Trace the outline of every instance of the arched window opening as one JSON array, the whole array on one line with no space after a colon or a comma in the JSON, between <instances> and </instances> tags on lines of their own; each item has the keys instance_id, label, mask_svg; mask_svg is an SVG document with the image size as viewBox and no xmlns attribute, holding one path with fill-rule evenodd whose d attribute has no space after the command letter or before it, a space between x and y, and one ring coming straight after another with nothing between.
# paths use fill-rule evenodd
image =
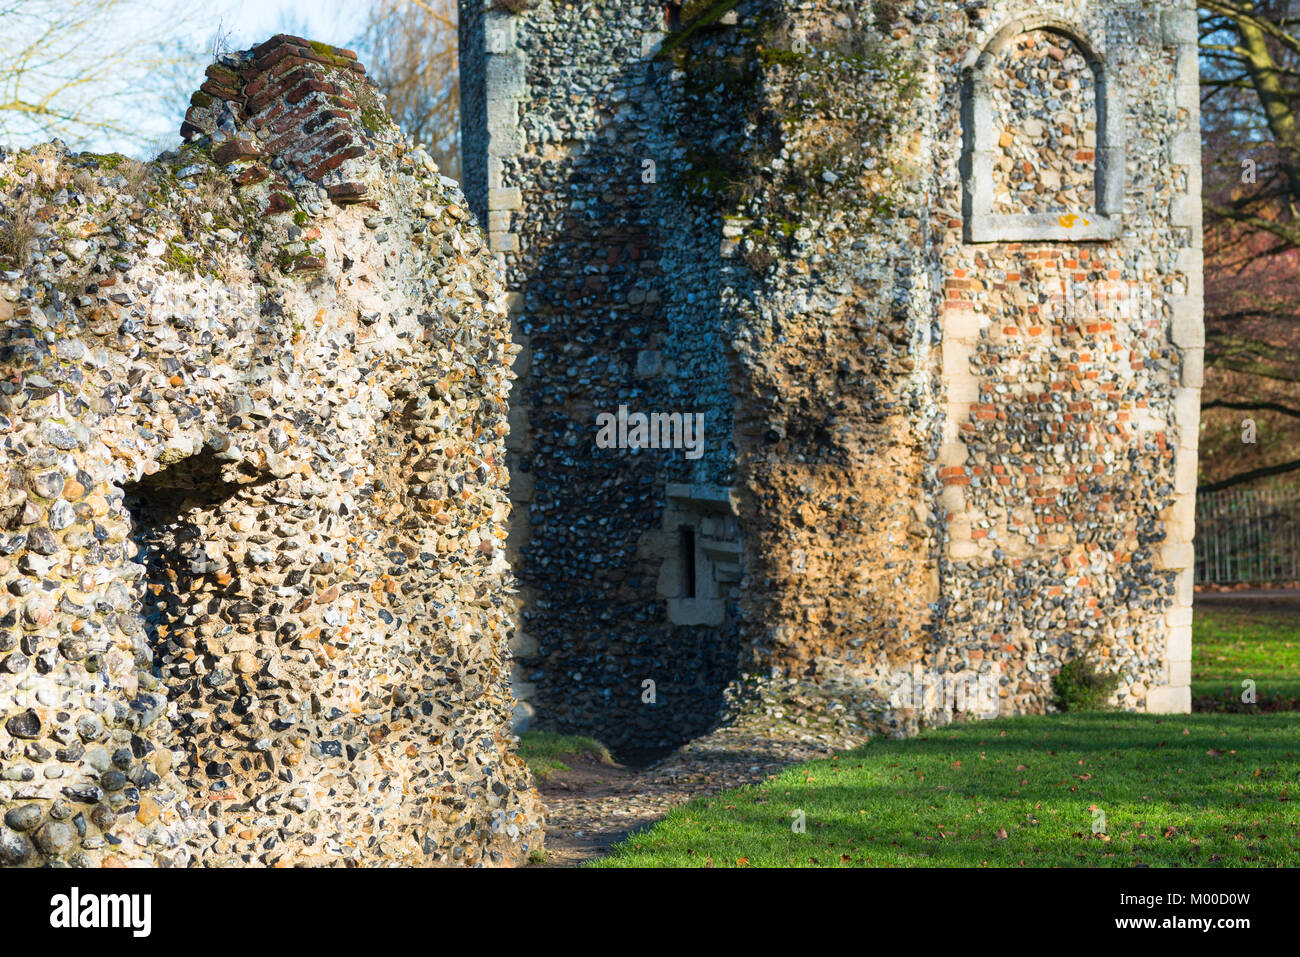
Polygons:
<instances>
[{"instance_id":1,"label":"arched window opening","mask_svg":"<svg viewBox=\"0 0 1300 957\"><path fill-rule=\"evenodd\" d=\"M1124 174L1123 110L1116 84L1108 83L1103 61L1091 43L1075 27L1046 17L1006 25L967 68L963 93L963 154L964 216L968 242L1107 240L1119 236Z\"/></svg>"}]
</instances>

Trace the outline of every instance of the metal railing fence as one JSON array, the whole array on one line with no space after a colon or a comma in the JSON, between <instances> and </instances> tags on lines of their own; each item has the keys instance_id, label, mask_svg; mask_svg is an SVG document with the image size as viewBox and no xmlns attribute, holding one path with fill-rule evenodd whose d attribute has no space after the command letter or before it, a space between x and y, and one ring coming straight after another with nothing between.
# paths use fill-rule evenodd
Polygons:
<instances>
[{"instance_id":1,"label":"metal railing fence","mask_svg":"<svg viewBox=\"0 0 1300 957\"><path fill-rule=\"evenodd\" d=\"M1197 495L1195 540L1195 578L1197 583L1259 583L1283 581L1300 581L1300 486L1268 489L1229 489Z\"/></svg>"}]
</instances>

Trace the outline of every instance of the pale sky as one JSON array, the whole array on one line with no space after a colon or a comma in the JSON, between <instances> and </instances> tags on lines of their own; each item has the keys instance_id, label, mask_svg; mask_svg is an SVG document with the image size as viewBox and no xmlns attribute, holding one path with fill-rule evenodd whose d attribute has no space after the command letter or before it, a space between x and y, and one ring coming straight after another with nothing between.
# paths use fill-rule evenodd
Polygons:
<instances>
[{"instance_id":1,"label":"pale sky","mask_svg":"<svg viewBox=\"0 0 1300 957\"><path fill-rule=\"evenodd\" d=\"M179 143L179 128L191 93L199 88L219 31L228 50L246 49L279 32L291 33L339 46L353 47L362 32L372 0L197 0L97 0L85 8L99 11L89 25L73 32L56 33L60 18L72 19L81 8L65 4L64 0L20 0L20 4L0 8L0 103L8 97L32 101L68 77L84 72L94 80L78 88L81 101L94 104L92 115L129 128L134 135L106 132L88 134L83 127L69 130L70 146L147 158ZM165 66L130 69L137 61L101 68L94 49L133 50L146 39L163 43L148 50L165 50ZM24 148L49 139L49 134L13 111L0 118L0 144ZM46 55L39 72L30 69L19 93L10 88L3 66L7 62L22 62L17 55L31 42Z\"/></svg>"},{"instance_id":2,"label":"pale sky","mask_svg":"<svg viewBox=\"0 0 1300 957\"><path fill-rule=\"evenodd\" d=\"M228 34L227 47L234 50L246 49L278 33L290 33L337 46L351 46L362 30L370 0L209 0L203 5L198 30L188 38L187 44L201 50L211 49L217 31ZM168 122L158 124L160 140L172 135L178 139L179 118L168 118ZM195 77L193 88L197 89L203 79L201 73ZM129 151L127 144L114 144L113 148ZM193 4L183 3L184 8L193 10Z\"/></svg>"},{"instance_id":3,"label":"pale sky","mask_svg":"<svg viewBox=\"0 0 1300 957\"><path fill-rule=\"evenodd\" d=\"M278 32L302 34L305 29L307 38L345 47L360 34L365 14L369 6L368 0L244 0L215 0L206 6L213 11L207 32L200 37L201 42L209 43L218 19L231 34L231 45L236 49L246 48Z\"/></svg>"}]
</instances>

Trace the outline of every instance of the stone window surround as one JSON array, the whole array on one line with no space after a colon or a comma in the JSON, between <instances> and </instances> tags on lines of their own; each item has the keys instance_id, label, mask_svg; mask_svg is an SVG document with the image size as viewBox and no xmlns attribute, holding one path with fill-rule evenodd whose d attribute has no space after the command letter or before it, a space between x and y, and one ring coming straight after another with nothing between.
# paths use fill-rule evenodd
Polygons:
<instances>
[{"instance_id":1,"label":"stone window surround","mask_svg":"<svg viewBox=\"0 0 1300 957\"><path fill-rule=\"evenodd\" d=\"M730 590L738 580L741 561L740 541L709 534L704 527L706 520L735 516L738 510L736 493L732 488L700 484L668 483L665 490L663 564L660 575L659 590L667 605L668 620L673 624L717 627L724 623ZM678 545L677 531L684 526L694 529L696 575L695 579L696 593L694 597L684 597L687 588L682 576L686 573Z\"/></svg>"},{"instance_id":2,"label":"stone window surround","mask_svg":"<svg viewBox=\"0 0 1300 957\"><path fill-rule=\"evenodd\" d=\"M1125 168L1124 105L1119 84L1107 81L1105 63L1095 46L1077 26L1051 16L1029 16L1006 23L964 69L962 100L963 150L961 168L963 183L963 215L967 243L1034 241L1092 241L1116 239L1120 234ZM996 144L989 75L999 56L1017 36L1037 29L1067 38L1081 51L1096 80L1097 144L1095 150L1095 207L1087 225L1063 226L1056 214L993 214L993 157Z\"/></svg>"}]
</instances>

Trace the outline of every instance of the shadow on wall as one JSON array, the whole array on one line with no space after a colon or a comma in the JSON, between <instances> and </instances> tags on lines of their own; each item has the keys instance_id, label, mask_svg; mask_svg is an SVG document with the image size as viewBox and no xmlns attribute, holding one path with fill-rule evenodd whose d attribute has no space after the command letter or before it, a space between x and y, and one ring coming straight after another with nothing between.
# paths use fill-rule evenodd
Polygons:
<instances>
[{"instance_id":1,"label":"shadow on wall","mask_svg":"<svg viewBox=\"0 0 1300 957\"><path fill-rule=\"evenodd\" d=\"M515 217L522 252L510 270L510 285L526 294L518 328L530 348L529 372L513 396L528 412L528 436L511 463L518 509L527 510L531 529L515 569L524 593L520 629L536 641L535 655L521 660L541 729L596 736L629 761L660 753L716 726L726 686L737 676L739 646L736 605L730 601L720 626L673 625L666 610L669 597L660 586L663 563L677 560L679 530L663 528L666 484L703 480L679 449L597 449L595 416L618 411L709 412L708 446L731 441L718 276L722 219L686 201L668 160L676 137L689 133L670 112L675 95L667 83L671 61L633 58L602 81L604 90L627 90L625 103L606 99L597 106L598 125L579 142L541 142L527 131L530 151L507 162L503 182L523 185L528 215ZM543 50L528 50L530 74L559 68ZM719 388L713 392L697 376L702 365L711 367ZM566 94L556 84L545 109L559 110ZM655 160L654 182L646 182L644 159ZM727 475L709 474L704 480L725 484Z\"/></svg>"},{"instance_id":2,"label":"shadow on wall","mask_svg":"<svg viewBox=\"0 0 1300 957\"><path fill-rule=\"evenodd\" d=\"M239 685L217 686L225 676L216 665L214 642L224 643L236 636L237 626L224 619L223 593L233 584L226 567L238 569L237 562L228 566L227 543L221 542L216 553L209 552L215 540L210 529L232 522L230 503L245 485L224 480L221 464L211 447L122 487L123 503L130 517L132 542L139 548L134 560L144 567L144 598L140 607L148 647L153 657L153 674L165 683L170 699L186 707L203 707L204 696L197 683L206 679L211 687L206 696L217 702L236 702L242 689ZM196 770L200 747L183 720L177 727L178 739L191 758L190 771ZM204 667L196 668L196 661L205 659ZM234 704L229 719L236 721ZM247 626L256 627L258 623L250 619Z\"/></svg>"},{"instance_id":3,"label":"shadow on wall","mask_svg":"<svg viewBox=\"0 0 1300 957\"><path fill-rule=\"evenodd\" d=\"M204 579L212 559L207 555L204 525L219 520L222 507L241 487L223 480L220 463L209 448L200 453L181 460L122 488L123 504L131 517L132 539L139 550L135 560L144 567L147 586L143 610L150 649L154 650L155 668L164 668L165 638L187 624L185 599Z\"/></svg>"}]
</instances>

